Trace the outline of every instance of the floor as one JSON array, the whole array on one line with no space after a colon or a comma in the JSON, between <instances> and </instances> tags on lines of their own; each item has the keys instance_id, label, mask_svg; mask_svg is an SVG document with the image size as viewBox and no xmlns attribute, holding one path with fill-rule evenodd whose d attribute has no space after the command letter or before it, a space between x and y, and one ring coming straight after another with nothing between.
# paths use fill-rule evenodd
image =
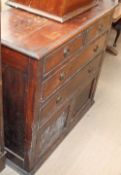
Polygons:
<instances>
[{"instance_id":1,"label":"floor","mask_svg":"<svg viewBox=\"0 0 121 175\"><path fill-rule=\"evenodd\" d=\"M121 37L120 39L118 49L120 52L117 57L111 55L107 53L105 59L98 87L95 98L96 102L94 105L85 116L78 124L62 143L44 164L35 175L121 175ZM14 172L11 168L7 167L0 175L18 175L18 173Z\"/></svg>"}]
</instances>

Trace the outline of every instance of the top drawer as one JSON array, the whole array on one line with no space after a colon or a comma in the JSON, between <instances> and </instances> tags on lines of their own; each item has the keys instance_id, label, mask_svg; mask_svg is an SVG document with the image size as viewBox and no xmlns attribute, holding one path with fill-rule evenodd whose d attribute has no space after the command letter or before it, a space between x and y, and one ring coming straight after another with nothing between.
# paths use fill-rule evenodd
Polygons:
<instances>
[{"instance_id":1,"label":"top drawer","mask_svg":"<svg viewBox=\"0 0 121 175\"><path fill-rule=\"evenodd\" d=\"M111 17L112 13L113 12L109 13L103 17L99 20L97 21L99 22L94 23L87 31L86 39L86 43L88 43L95 39L95 38L99 36L106 31L110 29L111 23Z\"/></svg>"},{"instance_id":2,"label":"top drawer","mask_svg":"<svg viewBox=\"0 0 121 175\"><path fill-rule=\"evenodd\" d=\"M69 42L68 42L64 45L61 47L57 49L52 53L45 58L44 61L44 73L45 75L51 71L53 69L59 64L72 55L73 55L74 51L75 53L76 51L81 49L83 45L83 32L82 32Z\"/></svg>"}]
</instances>

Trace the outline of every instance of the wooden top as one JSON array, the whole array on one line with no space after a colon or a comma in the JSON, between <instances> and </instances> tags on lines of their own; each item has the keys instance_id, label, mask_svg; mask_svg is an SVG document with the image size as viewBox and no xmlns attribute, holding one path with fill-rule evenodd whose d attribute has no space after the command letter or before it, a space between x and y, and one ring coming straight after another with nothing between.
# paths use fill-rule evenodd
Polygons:
<instances>
[{"instance_id":1,"label":"wooden top","mask_svg":"<svg viewBox=\"0 0 121 175\"><path fill-rule=\"evenodd\" d=\"M31 57L36 59L40 59L44 56L45 56L50 52L54 50L61 45L67 41L75 35L82 31L91 24L110 11L117 5L117 1L107 0L103 0L102 2L101 0L99 6L96 7L83 14L76 17L68 21L63 24L34 15L20 10L14 9L10 9L6 11L2 12L1 17L2 21L1 22L1 40L2 44L13 49L25 54Z\"/></svg>"},{"instance_id":2,"label":"wooden top","mask_svg":"<svg viewBox=\"0 0 121 175\"><path fill-rule=\"evenodd\" d=\"M121 1L115 10L113 18L114 22L118 21L121 17Z\"/></svg>"}]
</instances>

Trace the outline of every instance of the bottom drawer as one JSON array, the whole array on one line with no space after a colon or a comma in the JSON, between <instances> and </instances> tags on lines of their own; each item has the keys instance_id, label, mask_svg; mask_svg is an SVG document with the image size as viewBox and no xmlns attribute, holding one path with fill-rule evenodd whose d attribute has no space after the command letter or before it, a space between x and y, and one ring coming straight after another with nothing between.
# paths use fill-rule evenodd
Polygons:
<instances>
[{"instance_id":1,"label":"bottom drawer","mask_svg":"<svg viewBox=\"0 0 121 175\"><path fill-rule=\"evenodd\" d=\"M69 117L70 119L71 109L71 101L69 104L69 102L65 105L58 111L54 114L53 115L49 121L38 131L37 146L37 155L41 156L53 145L66 129L67 127Z\"/></svg>"}]
</instances>

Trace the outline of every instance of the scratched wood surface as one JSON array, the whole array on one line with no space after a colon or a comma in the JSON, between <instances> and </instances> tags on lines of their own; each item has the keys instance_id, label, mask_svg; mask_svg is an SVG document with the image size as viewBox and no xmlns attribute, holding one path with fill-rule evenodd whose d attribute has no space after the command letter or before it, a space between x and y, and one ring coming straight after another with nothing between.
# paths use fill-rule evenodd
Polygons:
<instances>
[{"instance_id":1,"label":"scratched wood surface","mask_svg":"<svg viewBox=\"0 0 121 175\"><path fill-rule=\"evenodd\" d=\"M1 42L9 47L24 53L32 57L39 59L51 52L71 38L82 30L82 31L88 26L92 23L99 19L100 15L102 15L108 12L112 6L116 3L109 0L107 0L102 3L100 2L98 6L82 15L80 15L69 21L64 23L63 25L53 21L37 16L21 11L22 10L11 9L2 13L1 18Z\"/></svg>"}]
</instances>

